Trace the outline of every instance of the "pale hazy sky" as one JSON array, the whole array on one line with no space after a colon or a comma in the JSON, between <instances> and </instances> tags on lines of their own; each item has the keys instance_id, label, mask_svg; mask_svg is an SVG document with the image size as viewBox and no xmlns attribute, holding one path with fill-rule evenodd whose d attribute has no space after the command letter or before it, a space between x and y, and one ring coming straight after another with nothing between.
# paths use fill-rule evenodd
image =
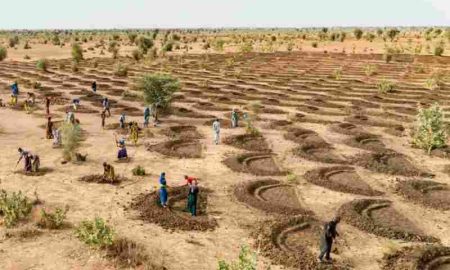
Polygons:
<instances>
[{"instance_id":1,"label":"pale hazy sky","mask_svg":"<svg viewBox=\"0 0 450 270\"><path fill-rule=\"evenodd\" d=\"M426 26L431 25L450 26L450 0L293 0L142 0L0 0L2 9L0 17L0 29L85 28L163 28L170 27L174 28L191 27L291 27L330 26Z\"/></svg>"}]
</instances>

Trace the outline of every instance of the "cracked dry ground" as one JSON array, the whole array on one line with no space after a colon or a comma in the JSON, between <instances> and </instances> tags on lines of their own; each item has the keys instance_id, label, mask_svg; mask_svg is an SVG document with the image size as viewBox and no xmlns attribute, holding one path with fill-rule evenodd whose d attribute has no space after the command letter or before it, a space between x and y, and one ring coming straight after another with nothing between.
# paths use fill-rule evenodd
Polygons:
<instances>
[{"instance_id":1,"label":"cracked dry ground","mask_svg":"<svg viewBox=\"0 0 450 270\"><path fill-rule=\"evenodd\" d=\"M22 93L19 100L23 100L26 91L37 94L37 110L27 115L20 106L0 108L0 141L3 149L0 158L0 187L8 191L21 190L31 197L35 191L46 204L57 206L69 205L68 220L72 224L98 216L108 219L118 233L144 245L155 263L163 264L169 269L216 269L218 259L236 259L241 244L248 244L261 251L260 260L275 269L285 266L299 269L318 268L314 260L317 255L317 230L339 211L346 217L339 227L341 237L337 240L335 254L337 268L372 269L397 269L397 260L383 261L383 252L392 245L418 247L422 240L450 246L450 221L448 207L435 207L434 199L445 202L450 182L445 168L449 161L443 157L429 156L409 145L408 130L414 122L418 102L425 105L438 101L447 115L449 111L450 85L431 92L422 87L432 68L449 68L449 58L403 56L388 64L383 62L380 55L353 55L310 53L273 53L275 54L169 56L149 64L135 63L129 58L119 59L130 67L128 78L113 76L113 59L90 59L82 61L78 72L72 72L70 60L51 60L48 72L38 72L32 62L0 62L0 97L8 101L10 81L18 80ZM113 162L116 154L113 138L120 113L125 112L129 119L142 123L143 102L123 93L131 90L134 79L146 72L167 72L180 79L184 87L174 98L171 114L162 116L161 126L142 129L140 142L128 149L131 161L127 163L113 163L117 173L127 179L115 185L108 185L79 181L80 177L102 173L102 161ZM89 249L75 238L71 229L49 232L27 239L7 237L7 229L0 226L0 269L109 269L114 267L98 253ZM182 186L184 174L200 177L200 186L210 190L200 218L215 221L210 230L179 230L140 219L140 213L130 205L141 196L155 197L158 173L166 171L169 186ZM42 128L45 123L44 100L46 96L54 97L51 111L54 121L63 120L65 110L73 98L81 98L82 110L76 114L86 135L79 152L89 155L86 163L61 165L61 149L53 149ZM259 137L243 136L245 127L230 129L229 115L232 107L246 113L252 101L260 101L262 106L256 126L262 131ZM14 169L18 145L40 154L42 166L49 169L45 175L25 176ZM109 129L100 129L101 96L110 97L113 115L105 121ZM214 117L222 119L222 137L228 144L213 145L211 122ZM378 94L375 83L383 78L397 81L396 91L386 95ZM440 251L419 254L439 254L441 259L428 256L427 263L416 264L445 268L448 254ZM422 185L405 186L403 181L431 181L435 188L420 189ZM149 175L142 177L132 176L131 169L141 164ZM367 64L377 65L377 74L367 77L362 68ZM336 80L331 75L337 67L342 67L342 79ZM97 94L90 93L90 84L95 79L98 84ZM174 213L169 220L189 217L184 213ZM415 72L418 65L426 67L424 74ZM42 89L32 89L35 81L41 82ZM184 204L177 201L175 211ZM394 258L409 257L408 252Z\"/></svg>"}]
</instances>

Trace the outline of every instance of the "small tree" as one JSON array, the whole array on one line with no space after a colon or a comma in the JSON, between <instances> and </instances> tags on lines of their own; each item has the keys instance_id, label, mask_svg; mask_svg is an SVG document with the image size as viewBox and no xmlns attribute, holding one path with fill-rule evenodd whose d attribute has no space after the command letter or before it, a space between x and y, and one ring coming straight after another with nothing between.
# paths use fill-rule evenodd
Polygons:
<instances>
[{"instance_id":1,"label":"small tree","mask_svg":"<svg viewBox=\"0 0 450 270\"><path fill-rule=\"evenodd\" d=\"M119 44L115 41L112 41L109 43L108 52L112 53L112 58L115 59L117 58L119 50L118 45Z\"/></svg>"},{"instance_id":2,"label":"small tree","mask_svg":"<svg viewBox=\"0 0 450 270\"><path fill-rule=\"evenodd\" d=\"M438 44L434 47L434 51L433 52L435 56L442 56L442 54L443 54L445 50L443 44L440 43Z\"/></svg>"},{"instance_id":3,"label":"small tree","mask_svg":"<svg viewBox=\"0 0 450 270\"><path fill-rule=\"evenodd\" d=\"M137 36L137 34L135 33L128 33L128 37L131 44L135 43Z\"/></svg>"},{"instance_id":4,"label":"small tree","mask_svg":"<svg viewBox=\"0 0 450 270\"><path fill-rule=\"evenodd\" d=\"M1 46L0 47L0 61L3 61L7 56L7 49L5 47Z\"/></svg>"},{"instance_id":5,"label":"small tree","mask_svg":"<svg viewBox=\"0 0 450 270\"><path fill-rule=\"evenodd\" d=\"M39 60L38 60L36 64L36 68L41 71L46 72L48 68L48 60L46 59L41 59Z\"/></svg>"},{"instance_id":6,"label":"small tree","mask_svg":"<svg viewBox=\"0 0 450 270\"><path fill-rule=\"evenodd\" d=\"M37 224L39 227L51 229L60 229L64 224L65 218L66 220L66 215L69 209L67 205L64 209L57 207L54 212L50 212L45 210L46 209L41 209L41 217Z\"/></svg>"},{"instance_id":7,"label":"small tree","mask_svg":"<svg viewBox=\"0 0 450 270\"><path fill-rule=\"evenodd\" d=\"M137 44L139 49L143 54L147 54L148 50L154 46L154 44L153 40L147 37L141 36L137 39Z\"/></svg>"},{"instance_id":8,"label":"small tree","mask_svg":"<svg viewBox=\"0 0 450 270\"><path fill-rule=\"evenodd\" d=\"M32 205L28 198L19 191L18 193L13 192L12 194L8 194L5 190L0 190L0 214L4 216L4 222L7 227L12 227L16 225L18 221L26 217L30 214L32 209Z\"/></svg>"},{"instance_id":9,"label":"small tree","mask_svg":"<svg viewBox=\"0 0 450 270\"><path fill-rule=\"evenodd\" d=\"M73 43L72 46L72 57L74 62L79 63L82 59L83 61L83 51L81 45L77 43Z\"/></svg>"},{"instance_id":10,"label":"small tree","mask_svg":"<svg viewBox=\"0 0 450 270\"><path fill-rule=\"evenodd\" d=\"M333 77L337 80L341 80L342 76L342 67L341 67L334 69L333 73Z\"/></svg>"},{"instance_id":11,"label":"small tree","mask_svg":"<svg viewBox=\"0 0 450 270\"><path fill-rule=\"evenodd\" d=\"M76 149L80 145L81 137L81 129L78 124L64 123L61 127L61 137L63 149L63 158L68 161L72 160L74 158Z\"/></svg>"},{"instance_id":12,"label":"small tree","mask_svg":"<svg viewBox=\"0 0 450 270\"><path fill-rule=\"evenodd\" d=\"M169 107L173 94L180 89L180 84L178 80L169 75L156 73L154 74L147 74L138 79L136 83L136 90L143 91L144 101L147 105L155 105L160 108L165 109Z\"/></svg>"},{"instance_id":13,"label":"small tree","mask_svg":"<svg viewBox=\"0 0 450 270\"><path fill-rule=\"evenodd\" d=\"M429 155L434 148L440 148L446 145L446 141L447 135L444 126L443 118L444 118L442 110L436 102L434 105L429 108L424 108L420 107L419 112L417 116L417 125L414 133L413 140L413 144L418 147L424 149Z\"/></svg>"},{"instance_id":14,"label":"small tree","mask_svg":"<svg viewBox=\"0 0 450 270\"><path fill-rule=\"evenodd\" d=\"M136 49L132 51L132 56L134 60L138 61L142 59L143 58L143 54L140 50Z\"/></svg>"},{"instance_id":15,"label":"small tree","mask_svg":"<svg viewBox=\"0 0 450 270\"><path fill-rule=\"evenodd\" d=\"M400 32L397 28L393 28L389 29L386 33L386 34L392 42L395 38Z\"/></svg>"},{"instance_id":16,"label":"small tree","mask_svg":"<svg viewBox=\"0 0 450 270\"><path fill-rule=\"evenodd\" d=\"M233 262L229 263L221 259L218 263L218 269L221 270L256 270L258 265L257 260L257 255L256 253L251 251L249 247L245 246L242 246L239 255L238 261Z\"/></svg>"},{"instance_id":17,"label":"small tree","mask_svg":"<svg viewBox=\"0 0 450 270\"><path fill-rule=\"evenodd\" d=\"M121 77L126 77L128 74L128 66L124 65L123 65L120 63L119 63L115 65L114 70L114 75Z\"/></svg>"},{"instance_id":18,"label":"small tree","mask_svg":"<svg viewBox=\"0 0 450 270\"><path fill-rule=\"evenodd\" d=\"M354 34L354 35L357 40L360 40L363 34L363 31L359 28L357 28L353 30Z\"/></svg>"},{"instance_id":19,"label":"small tree","mask_svg":"<svg viewBox=\"0 0 450 270\"><path fill-rule=\"evenodd\" d=\"M110 246L113 244L115 232L102 218L96 217L93 221L87 220L82 221L80 225L76 229L75 233L77 237L83 242L91 246L102 248Z\"/></svg>"}]
</instances>

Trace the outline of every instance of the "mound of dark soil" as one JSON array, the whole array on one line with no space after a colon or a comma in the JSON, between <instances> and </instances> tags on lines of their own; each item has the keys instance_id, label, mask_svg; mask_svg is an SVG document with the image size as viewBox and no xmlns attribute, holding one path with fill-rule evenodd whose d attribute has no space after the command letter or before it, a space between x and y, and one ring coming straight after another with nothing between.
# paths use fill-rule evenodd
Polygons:
<instances>
[{"instance_id":1,"label":"mound of dark soil","mask_svg":"<svg viewBox=\"0 0 450 270\"><path fill-rule=\"evenodd\" d=\"M289 268L310 270L325 269L351 269L338 262L331 264L320 264L317 259L317 254L311 253L311 246L318 250L321 229L320 222L309 216L296 216L298 217L280 219L265 222L260 224L252 234L256 241L255 245L260 251L262 255L271 259L274 264L279 264Z\"/></svg>"},{"instance_id":2,"label":"mound of dark soil","mask_svg":"<svg viewBox=\"0 0 450 270\"><path fill-rule=\"evenodd\" d=\"M273 120L264 126L264 128L271 129L279 129L288 127L293 124L291 121L285 120Z\"/></svg>"},{"instance_id":3,"label":"mound of dark soil","mask_svg":"<svg viewBox=\"0 0 450 270\"><path fill-rule=\"evenodd\" d=\"M383 130L388 134L395 136L400 137L404 136L405 130L406 129L402 126L401 125L397 126L389 127Z\"/></svg>"},{"instance_id":4,"label":"mound of dark soil","mask_svg":"<svg viewBox=\"0 0 450 270\"><path fill-rule=\"evenodd\" d=\"M202 135L198 132L196 126L183 125L181 126L173 126L164 129L160 132L167 136L174 139L180 139L187 140L198 139L202 138Z\"/></svg>"},{"instance_id":5,"label":"mound of dark soil","mask_svg":"<svg viewBox=\"0 0 450 270\"><path fill-rule=\"evenodd\" d=\"M380 152L369 153L358 155L353 158L353 163L375 172L391 174L395 175L412 176L429 176L429 174L422 172L418 169L402 154L390 151Z\"/></svg>"},{"instance_id":6,"label":"mound of dark soil","mask_svg":"<svg viewBox=\"0 0 450 270\"><path fill-rule=\"evenodd\" d=\"M399 181L396 186L396 192L400 194L409 200L415 203L420 203L426 206L437 209L444 210L450 210L450 189L448 185L432 181L424 180L408 180L406 181Z\"/></svg>"},{"instance_id":7,"label":"mound of dark soil","mask_svg":"<svg viewBox=\"0 0 450 270\"><path fill-rule=\"evenodd\" d=\"M375 151L380 152L387 150L384 144L380 139L379 136L368 133L359 133L354 136L347 140L346 139L346 144L353 147L371 151Z\"/></svg>"},{"instance_id":8,"label":"mound of dark soil","mask_svg":"<svg viewBox=\"0 0 450 270\"><path fill-rule=\"evenodd\" d=\"M304 143L299 147L295 148L293 151L294 154L308 160L326 163L344 164L348 163L344 158L335 153L333 147L327 143L315 142L307 142L309 143Z\"/></svg>"},{"instance_id":9,"label":"mound of dark soil","mask_svg":"<svg viewBox=\"0 0 450 270\"><path fill-rule=\"evenodd\" d=\"M295 187L289 185L276 180L267 179L265 180L261 180L248 182L237 185L234 191L235 196L239 201L258 209L272 214L289 215L312 214L312 212L302 209L295 191Z\"/></svg>"},{"instance_id":10,"label":"mound of dark soil","mask_svg":"<svg viewBox=\"0 0 450 270\"><path fill-rule=\"evenodd\" d=\"M15 171L15 173L20 174L27 176L33 176L31 177L38 176L43 176L47 174L48 173L53 172L53 169L45 167L41 167L38 172L24 172L23 170L19 170Z\"/></svg>"},{"instance_id":11,"label":"mound of dark soil","mask_svg":"<svg viewBox=\"0 0 450 270\"><path fill-rule=\"evenodd\" d=\"M222 129L227 128L231 128L231 120L227 119L220 119L221 127ZM215 119L215 118L204 122L204 125L207 126L211 127L212 126ZM245 125L246 124L242 121L239 121L238 124L239 127L244 127Z\"/></svg>"},{"instance_id":12,"label":"mound of dark soil","mask_svg":"<svg viewBox=\"0 0 450 270\"><path fill-rule=\"evenodd\" d=\"M382 270L404 270L408 269L439 270L443 270L450 269L450 247L447 247L439 245L425 245L427 246L405 247L393 253L384 255L383 257Z\"/></svg>"},{"instance_id":13,"label":"mound of dark soil","mask_svg":"<svg viewBox=\"0 0 450 270\"><path fill-rule=\"evenodd\" d=\"M304 175L305 179L309 182L335 191L370 196L378 196L383 193L372 189L366 182L364 182L356 172L353 167L345 166L336 166L334 167L329 167L321 168L309 171Z\"/></svg>"},{"instance_id":14,"label":"mound of dark soil","mask_svg":"<svg viewBox=\"0 0 450 270\"><path fill-rule=\"evenodd\" d=\"M202 146L199 141L195 140L172 140L170 141L164 142L157 144L148 146L147 150L151 151L155 151L164 155L172 157L185 158L201 158L202 150Z\"/></svg>"},{"instance_id":15,"label":"mound of dark soil","mask_svg":"<svg viewBox=\"0 0 450 270\"><path fill-rule=\"evenodd\" d=\"M290 128L286 134L284 134L284 138L288 140L290 140L299 144L310 144L308 143L321 144L326 145L327 144L325 140L320 137L317 133L311 130L300 128Z\"/></svg>"},{"instance_id":16,"label":"mound of dark soil","mask_svg":"<svg viewBox=\"0 0 450 270\"><path fill-rule=\"evenodd\" d=\"M166 229L172 230L193 231L191 230L202 231L212 230L218 225L215 219L208 217L207 207L208 203L208 195L212 192L205 188L200 188L200 191L198 195L197 216L192 218L189 213L184 212L187 204L188 187L184 186L178 187L168 187L168 208L163 208L160 204L159 191L155 191L149 194L142 194L135 198L131 204L131 208L138 211L141 219L148 222L155 223Z\"/></svg>"},{"instance_id":17,"label":"mound of dark soil","mask_svg":"<svg viewBox=\"0 0 450 270\"><path fill-rule=\"evenodd\" d=\"M188 109L180 107L172 107L170 111L171 114L182 117L197 118L215 118L215 116L198 113Z\"/></svg>"},{"instance_id":18,"label":"mound of dark soil","mask_svg":"<svg viewBox=\"0 0 450 270\"><path fill-rule=\"evenodd\" d=\"M56 111L60 112L73 111L75 112L73 113L99 113L99 111L94 109L89 108L83 105L78 106L77 110L75 111L72 106L69 105L58 109Z\"/></svg>"},{"instance_id":19,"label":"mound of dark soil","mask_svg":"<svg viewBox=\"0 0 450 270\"><path fill-rule=\"evenodd\" d=\"M285 175L286 173L279 168L273 159L273 155L266 153L247 153L237 156L233 156L228 158L223 161L224 164L234 171L252 174L262 176L268 176Z\"/></svg>"},{"instance_id":20,"label":"mound of dark soil","mask_svg":"<svg viewBox=\"0 0 450 270\"><path fill-rule=\"evenodd\" d=\"M266 152L270 152L269 146L268 146L266 141L262 135L242 134L240 135L235 135L227 137L223 140L223 143L229 145L242 149L248 150L251 151Z\"/></svg>"},{"instance_id":21,"label":"mound of dark soil","mask_svg":"<svg viewBox=\"0 0 450 270\"><path fill-rule=\"evenodd\" d=\"M363 131L360 128L353 124L349 123L337 123L335 124L330 125L329 129L334 132L341 134L348 135L354 135L355 133L359 133Z\"/></svg>"},{"instance_id":22,"label":"mound of dark soil","mask_svg":"<svg viewBox=\"0 0 450 270\"><path fill-rule=\"evenodd\" d=\"M107 184L118 185L123 181L129 180L123 177L118 176L112 182L111 180L106 178L102 175L98 175L89 175L81 177L79 180L85 182L92 183Z\"/></svg>"},{"instance_id":23,"label":"mound of dark soil","mask_svg":"<svg viewBox=\"0 0 450 270\"><path fill-rule=\"evenodd\" d=\"M394 209L392 207L392 202L387 200L363 199L358 199L342 205L338 211L338 215L342 218L342 220L360 229L360 230L380 236L392 239L399 239L409 241L438 242L439 240L433 237L424 235L410 220L404 217Z\"/></svg>"}]
</instances>

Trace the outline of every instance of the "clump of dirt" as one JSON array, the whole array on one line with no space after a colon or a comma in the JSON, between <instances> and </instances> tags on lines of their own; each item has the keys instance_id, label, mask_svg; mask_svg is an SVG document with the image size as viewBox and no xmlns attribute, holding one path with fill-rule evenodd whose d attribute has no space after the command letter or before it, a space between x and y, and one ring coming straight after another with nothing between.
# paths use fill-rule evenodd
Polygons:
<instances>
[{"instance_id":1,"label":"clump of dirt","mask_svg":"<svg viewBox=\"0 0 450 270\"><path fill-rule=\"evenodd\" d=\"M182 117L197 118L216 118L212 115L209 115L198 113L188 109L180 107L172 107L170 111L171 114Z\"/></svg>"},{"instance_id":2,"label":"clump of dirt","mask_svg":"<svg viewBox=\"0 0 450 270\"><path fill-rule=\"evenodd\" d=\"M327 144L325 140L320 137L317 133L311 130L300 128L290 128L286 134L284 134L284 138L288 140L290 140L299 144L307 144L311 143L318 144L323 144L323 145Z\"/></svg>"},{"instance_id":3,"label":"clump of dirt","mask_svg":"<svg viewBox=\"0 0 450 270\"><path fill-rule=\"evenodd\" d=\"M157 144L148 146L147 150L151 151L155 151L164 155L172 157L185 158L201 158L202 150L202 146L199 141L195 140L172 140L170 141L164 142Z\"/></svg>"},{"instance_id":4,"label":"clump of dirt","mask_svg":"<svg viewBox=\"0 0 450 270\"><path fill-rule=\"evenodd\" d=\"M345 118L344 121L361 125L373 126L380 127L384 127L389 128L396 127L400 126L398 124L394 122L384 121L379 121L372 119L367 116L363 115L352 115L352 116Z\"/></svg>"},{"instance_id":5,"label":"clump of dirt","mask_svg":"<svg viewBox=\"0 0 450 270\"><path fill-rule=\"evenodd\" d=\"M326 167L313 170L307 172L304 176L307 181L314 184L336 191L349 193L370 196L378 196L384 193L374 190L365 182L362 180L353 167L345 166L336 166L332 167Z\"/></svg>"},{"instance_id":6,"label":"clump of dirt","mask_svg":"<svg viewBox=\"0 0 450 270\"><path fill-rule=\"evenodd\" d=\"M39 171L35 172L37 171L30 172L26 172L23 170L19 170L15 171L15 173L20 174L27 176L35 177L38 176L43 176L47 174L48 173L53 172L53 169L45 167L43 167L39 169Z\"/></svg>"},{"instance_id":7,"label":"clump of dirt","mask_svg":"<svg viewBox=\"0 0 450 270\"><path fill-rule=\"evenodd\" d=\"M450 247L447 247L439 245L427 245L425 246L408 246L389 254L385 254L383 257L382 270L402 270L411 269L438 270L450 269Z\"/></svg>"},{"instance_id":8,"label":"clump of dirt","mask_svg":"<svg viewBox=\"0 0 450 270\"><path fill-rule=\"evenodd\" d=\"M222 129L227 128L231 128L232 122L231 124L231 120L227 119L220 119L221 127ZM212 126L215 119L215 118L204 122L204 125L207 126L211 127ZM244 127L245 125L246 124L242 122L244 121L239 121L238 124L239 127Z\"/></svg>"},{"instance_id":9,"label":"clump of dirt","mask_svg":"<svg viewBox=\"0 0 450 270\"><path fill-rule=\"evenodd\" d=\"M375 172L391 174L395 175L412 176L429 176L429 174L423 172L418 169L402 154L390 151L386 151L384 152L377 152L361 154L353 158L353 163Z\"/></svg>"},{"instance_id":10,"label":"clump of dirt","mask_svg":"<svg viewBox=\"0 0 450 270\"><path fill-rule=\"evenodd\" d=\"M194 126L187 125L184 125L180 126L174 126L166 128L161 131L161 133L171 138L176 139L190 140L194 139L198 139L202 138L202 135L198 132L196 127Z\"/></svg>"},{"instance_id":11,"label":"clump of dirt","mask_svg":"<svg viewBox=\"0 0 450 270\"><path fill-rule=\"evenodd\" d=\"M402 195L402 196L415 203L420 203L426 206L437 209L444 210L450 210L450 189L448 185L432 181L424 180L408 180L406 181L399 181L396 186L396 192Z\"/></svg>"},{"instance_id":12,"label":"clump of dirt","mask_svg":"<svg viewBox=\"0 0 450 270\"><path fill-rule=\"evenodd\" d=\"M79 180L84 182L93 183L106 184L119 185L122 181L126 181L128 180L124 177L119 176L112 180L105 177L102 175L97 174L93 175L89 175L81 177Z\"/></svg>"},{"instance_id":13,"label":"clump of dirt","mask_svg":"<svg viewBox=\"0 0 450 270\"><path fill-rule=\"evenodd\" d=\"M242 149L248 150L251 151L266 152L270 152L271 151L265 139L262 135L245 134L241 134L239 135L235 135L227 137L223 140L223 143L229 145Z\"/></svg>"},{"instance_id":14,"label":"clump of dirt","mask_svg":"<svg viewBox=\"0 0 450 270\"><path fill-rule=\"evenodd\" d=\"M403 126L399 125L400 126L387 127L389 128L384 129L384 133L385 132L388 134L395 136L400 137L404 136L405 132L405 128Z\"/></svg>"},{"instance_id":15,"label":"clump of dirt","mask_svg":"<svg viewBox=\"0 0 450 270\"><path fill-rule=\"evenodd\" d=\"M295 191L295 187L276 180L266 179L262 180L248 182L237 185L234 191L235 196L239 201L258 209L269 213L283 215L289 215L312 214L312 212L301 208L300 203Z\"/></svg>"},{"instance_id":16,"label":"clump of dirt","mask_svg":"<svg viewBox=\"0 0 450 270\"><path fill-rule=\"evenodd\" d=\"M338 213L342 220L364 231L380 236L392 239L399 239L407 241L438 242L438 239L430 236L423 235L419 229L406 218L392 208L392 202L388 200L362 199L357 199L343 205L339 208Z\"/></svg>"},{"instance_id":17,"label":"clump of dirt","mask_svg":"<svg viewBox=\"0 0 450 270\"><path fill-rule=\"evenodd\" d=\"M83 105L79 105L75 111L73 108L74 107L69 105L58 109L55 111L63 112L70 111L74 111L74 113L88 113L86 114L95 113L99 113L99 111L94 109L91 109Z\"/></svg>"},{"instance_id":18,"label":"clump of dirt","mask_svg":"<svg viewBox=\"0 0 450 270\"><path fill-rule=\"evenodd\" d=\"M273 120L264 126L264 127L268 129L279 129L284 128L288 126L292 125L292 122L287 120Z\"/></svg>"},{"instance_id":19,"label":"clump of dirt","mask_svg":"<svg viewBox=\"0 0 450 270\"><path fill-rule=\"evenodd\" d=\"M161 270L167 269L163 266L152 264L150 257L147 253L145 247L129 239L125 238L119 238L114 241L112 245L108 246L106 250L106 256L114 260L114 261L119 267L128 268L145 267L142 269Z\"/></svg>"},{"instance_id":20,"label":"clump of dirt","mask_svg":"<svg viewBox=\"0 0 450 270\"><path fill-rule=\"evenodd\" d=\"M311 252L311 246L319 250L318 246L321 232L321 227L318 221L309 216L299 216L295 217L266 221L260 224L252 234L256 241L255 245L260 251L262 255L271 259L274 264L279 264L290 268L310 270L325 269L350 269L350 267L339 262L333 262L333 264L320 264L317 259L317 256Z\"/></svg>"},{"instance_id":21,"label":"clump of dirt","mask_svg":"<svg viewBox=\"0 0 450 270\"><path fill-rule=\"evenodd\" d=\"M304 143L299 147L295 148L293 151L294 154L308 160L326 163L344 164L348 163L344 158L339 155L334 153L334 148L327 143L315 142L307 142L309 143Z\"/></svg>"},{"instance_id":22,"label":"clump of dirt","mask_svg":"<svg viewBox=\"0 0 450 270\"><path fill-rule=\"evenodd\" d=\"M430 154L433 156L443 158L450 158L450 147L446 146L445 147L433 149Z\"/></svg>"},{"instance_id":23,"label":"clump of dirt","mask_svg":"<svg viewBox=\"0 0 450 270\"><path fill-rule=\"evenodd\" d=\"M380 140L379 136L368 133L359 133L347 140L346 139L346 144L353 147L371 151L381 152L386 150L384 143Z\"/></svg>"},{"instance_id":24,"label":"clump of dirt","mask_svg":"<svg viewBox=\"0 0 450 270\"><path fill-rule=\"evenodd\" d=\"M266 153L247 153L236 156L233 156L228 158L223 161L224 164L234 171L248 173L260 176L268 176L285 175L286 173L279 168L273 159L273 155Z\"/></svg>"},{"instance_id":25,"label":"clump of dirt","mask_svg":"<svg viewBox=\"0 0 450 270\"><path fill-rule=\"evenodd\" d=\"M189 213L185 211L187 203L188 188L185 186L180 186L176 187L168 187L168 208L163 208L160 203L159 191L155 191L149 194L142 194L135 198L131 204L131 209L137 210L141 219L148 222L155 223L166 229L172 230L193 231L191 230L202 231L213 230L218 225L216 220L208 216L207 208L208 202L208 195L212 192L208 189L201 187L198 196L197 213L197 217L191 217Z\"/></svg>"},{"instance_id":26,"label":"clump of dirt","mask_svg":"<svg viewBox=\"0 0 450 270\"><path fill-rule=\"evenodd\" d=\"M362 130L360 128L353 124L343 122L345 123L338 123L330 125L329 129L334 132L341 134L348 135L353 135L353 134L362 132Z\"/></svg>"}]
</instances>

